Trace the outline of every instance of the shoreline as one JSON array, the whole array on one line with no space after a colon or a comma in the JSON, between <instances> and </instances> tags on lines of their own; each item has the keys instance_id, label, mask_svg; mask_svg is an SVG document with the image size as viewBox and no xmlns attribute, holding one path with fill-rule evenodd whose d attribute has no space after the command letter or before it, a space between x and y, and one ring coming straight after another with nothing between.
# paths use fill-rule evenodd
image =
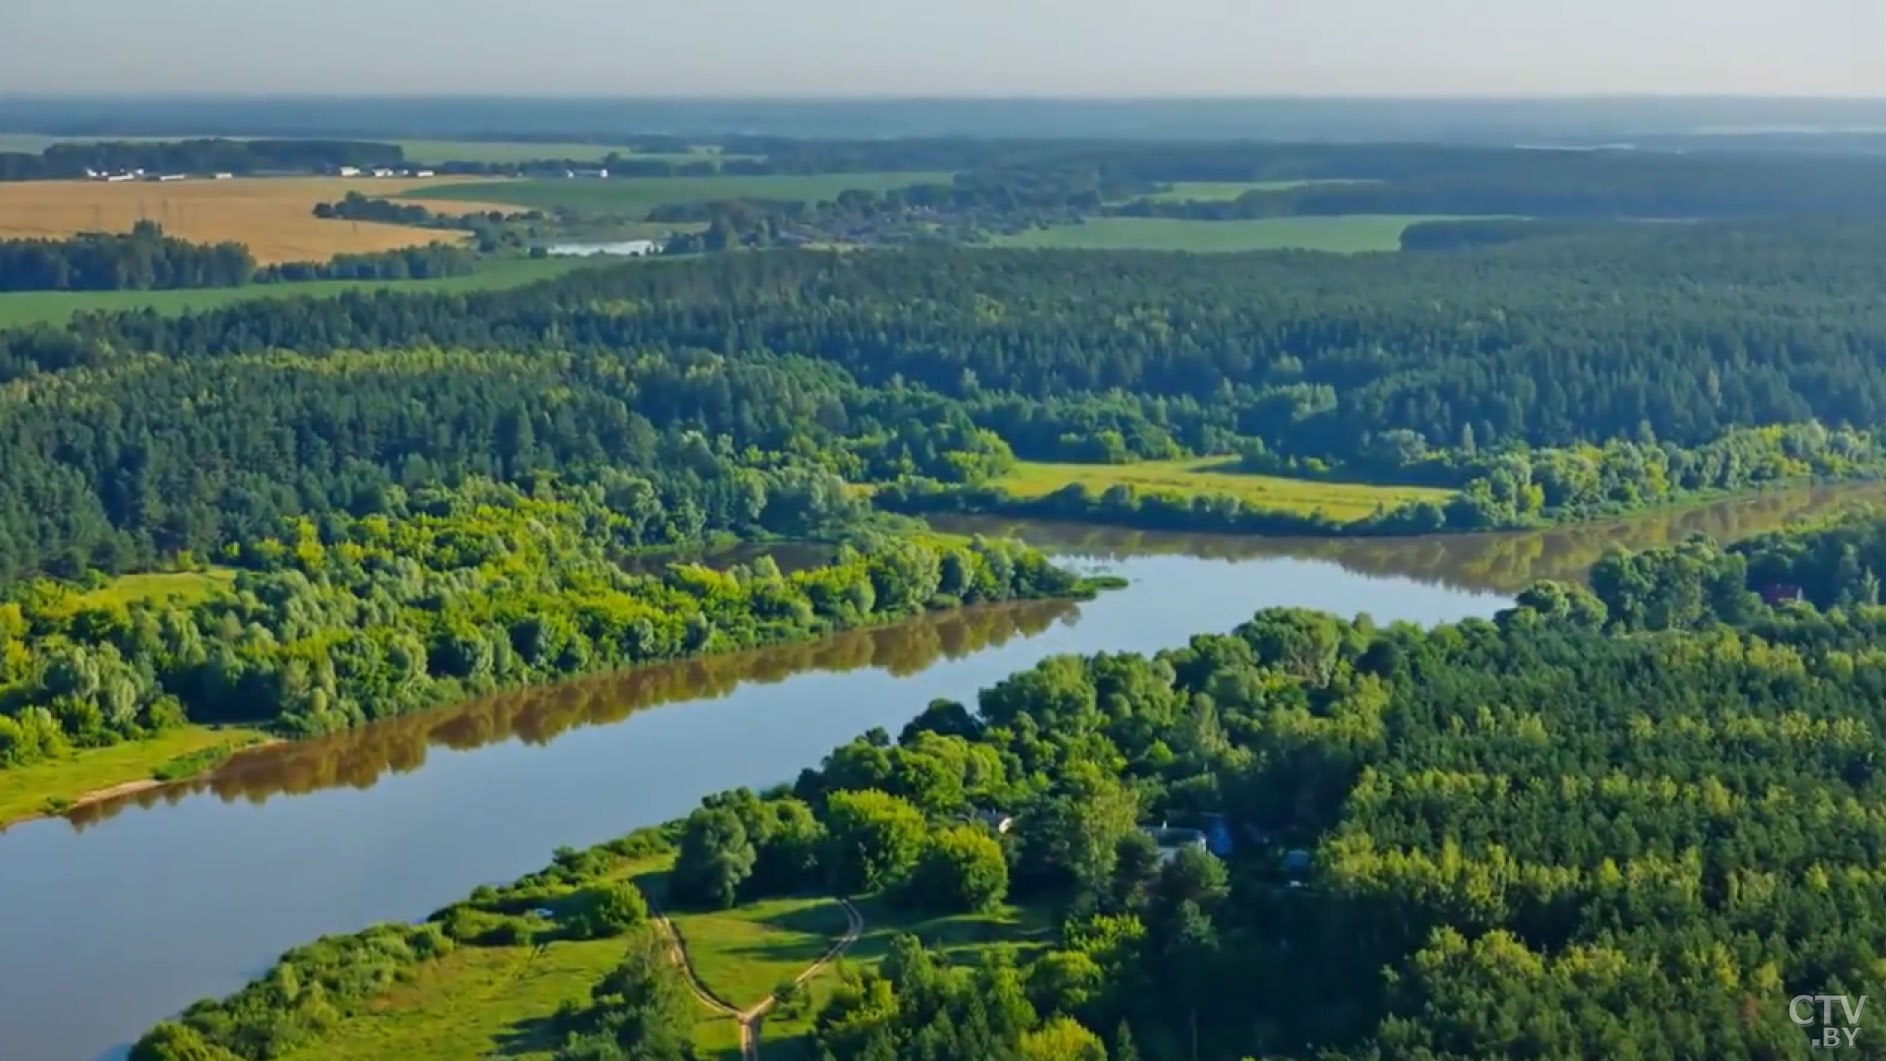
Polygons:
<instances>
[{"instance_id":1,"label":"shoreline","mask_svg":"<svg viewBox=\"0 0 1886 1061\"><path fill-rule=\"evenodd\" d=\"M986 608L999 608L1013 605L1058 602L1075 604L1092 600L1104 592L1124 587L1119 580L1104 576L1086 576L1065 595L1016 598L936 609L872 621L806 638L793 638L730 650L635 664L621 668L560 676L553 680L512 686L445 701L415 712L367 723L372 726L402 718L416 718L443 713L490 698L598 680L653 667L693 664L706 660L728 660L794 645L816 644L852 633L868 633L918 621L925 617L970 614ZM300 738L275 737L229 748L229 754L190 775L162 780L149 776L83 792L56 810L36 809L14 818L0 821L0 836L15 826L50 818L70 818L75 812L159 790L195 784L214 777L239 759L263 750L308 742ZM362 727L307 740L319 740L359 731ZM60 798L49 794L43 802Z\"/></svg>"},{"instance_id":2,"label":"shoreline","mask_svg":"<svg viewBox=\"0 0 1886 1061\"><path fill-rule=\"evenodd\" d=\"M61 810L38 810L0 822L0 836L14 827L36 821L66 817L75 812L93 806L176 785L190 783L211 775L237 756L247 752L289 743L287 738L276 737L231 748L227 756L190 776L165 780L147 776L87 791L71 799ZM58 797L46 797L49 801Z\"/></svg>"}]
</instances>

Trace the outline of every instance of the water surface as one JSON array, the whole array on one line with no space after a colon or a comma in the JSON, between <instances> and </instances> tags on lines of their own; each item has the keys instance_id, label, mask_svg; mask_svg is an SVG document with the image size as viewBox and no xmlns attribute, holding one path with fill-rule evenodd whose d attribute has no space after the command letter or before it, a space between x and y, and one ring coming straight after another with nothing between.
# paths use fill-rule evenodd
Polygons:
<instances>
[{"instance_id":1,"label":"water surface","mask_svg":"<svg viewBox=\"0 0 1886 1061\"><path fill-rule=\"evenodd\" d=\"M1821 491L1771 496L1625 524L1540 534L1436 537L1403 541L1310 541L1177 535L971 521L961 529L1018 533L1081 567L1114 571L1131 584L1085 604L1050 602L975 609L807 644L655 667L562 686L502 695L313 742L245 752L212 777L0 832L0 1060L87 1061L113 1056L143 1029L200 997L233 991L292 945L380 920L420 918L481 883L507 880L542 866L557 845L585 846L686 813L705 793L787 780L835 746L875 725L895 732L935 697L972 701L977 690L1052 654L1159 650L1200 632L1227 631L1264 606L1287 605L1429 623L1492 615L1533 577L1573 577L1608 544L1659 545L1702 530L1726 538L1766 530L1850 496Z\"/></svg>"}]
</instances>

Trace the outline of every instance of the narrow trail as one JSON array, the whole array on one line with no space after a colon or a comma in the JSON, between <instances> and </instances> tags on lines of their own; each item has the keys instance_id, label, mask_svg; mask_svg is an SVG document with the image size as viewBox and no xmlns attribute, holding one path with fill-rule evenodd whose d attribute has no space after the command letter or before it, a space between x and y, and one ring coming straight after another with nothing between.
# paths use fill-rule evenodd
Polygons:
<instances>
[{"instance_id":1,"label":"narrow trail","mask_svg":"<svg viewBox=\"0 0 1886 1061\"><path fill-rule=\"evenodd\" d=\"M739 1028L740 1051L745 1061L758 1061L761 1026L764 1016L776 1004L771 994L744 1010L740 1010L714 994L698 977L688 957L684 942L670 919L650 900L651 915L659 930L667 938L671 958L681 970L690 992L708 1009L733 1019ZM864 926L864 917L848 899L835 898L847 917L846 931L821 957L794 978L794 984L803 984L817 975L859 939Z\"/></svg>"}]
</instances>

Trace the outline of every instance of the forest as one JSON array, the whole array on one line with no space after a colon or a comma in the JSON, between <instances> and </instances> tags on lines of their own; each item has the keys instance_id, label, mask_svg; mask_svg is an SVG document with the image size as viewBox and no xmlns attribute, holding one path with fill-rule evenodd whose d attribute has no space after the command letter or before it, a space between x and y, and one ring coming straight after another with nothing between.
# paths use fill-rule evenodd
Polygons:
<instances>
[{"instance_id":1,"label":"forest","mask_svg":"<svg viewBox=\"0 0 1886 1061\"><path fill-rule=\"evenodd\" d=\"M1109 1058L1794 1057L1808 1034L1787 1012L1792 996L1857 992L1879 976L1886 818L1880 815L1886 612L1876 603L1886 521L1869 514L1723 549L1706 540L1602 562L1591 587L1539 582L1499 617L1424 630L1279 608L1161 654L1053 658L982 691L974 706L935 701L897 735L868 732L778 790L711 795L687 819L586 852L563 851L549 870L442 910L421 927L388 926L303 947L230 1000L200 1003L138 1044L136 1059L266 1058L310 1045L448 949L644 932L649 904L617 893L624 861L661 853L673 863L659 902L680 908L730 906L813 888L901 907L963 911L1011 901L1054 910L1054 940L1045 947L945 952L906 936L881 961L844 971L816 1014L804 1057L840 1061ZM628 961L595 987L593 1004L556 1015L562 1059L692 1059L691 1012L670 962L631 944ZM1161 851L1146 822L1194 826L1217 841ZM1765 579L1798 577L1807 599L1768 602ZM1014 818L1005 832L976 824L991 807Z\"/></svg>"}]
</instances>

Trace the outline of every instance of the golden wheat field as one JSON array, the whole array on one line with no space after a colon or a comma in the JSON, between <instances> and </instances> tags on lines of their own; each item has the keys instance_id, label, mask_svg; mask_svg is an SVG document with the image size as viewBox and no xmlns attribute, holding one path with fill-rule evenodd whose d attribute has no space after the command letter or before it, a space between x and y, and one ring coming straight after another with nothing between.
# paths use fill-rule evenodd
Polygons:
<instances>
[{"instance_id":1,"label":"golden wheat field","mask_svg":"<svg viewBox=\"0 0 1886 1061\"><path fill-rule=\"evenodd\" d=\"M452 181L446 180L294 177L164 182L35 181L0 184L0 238L62 238L84 231L126 232L140 218L159 222L170 235L195 242L237 241L246 244L260 263L325 260L336 254L381 251L430 242L468 238L466 234L395 225L316 219L311 212L318 202L339 200L350 190L380 198Z\"/></svg>"}]
</instances>

